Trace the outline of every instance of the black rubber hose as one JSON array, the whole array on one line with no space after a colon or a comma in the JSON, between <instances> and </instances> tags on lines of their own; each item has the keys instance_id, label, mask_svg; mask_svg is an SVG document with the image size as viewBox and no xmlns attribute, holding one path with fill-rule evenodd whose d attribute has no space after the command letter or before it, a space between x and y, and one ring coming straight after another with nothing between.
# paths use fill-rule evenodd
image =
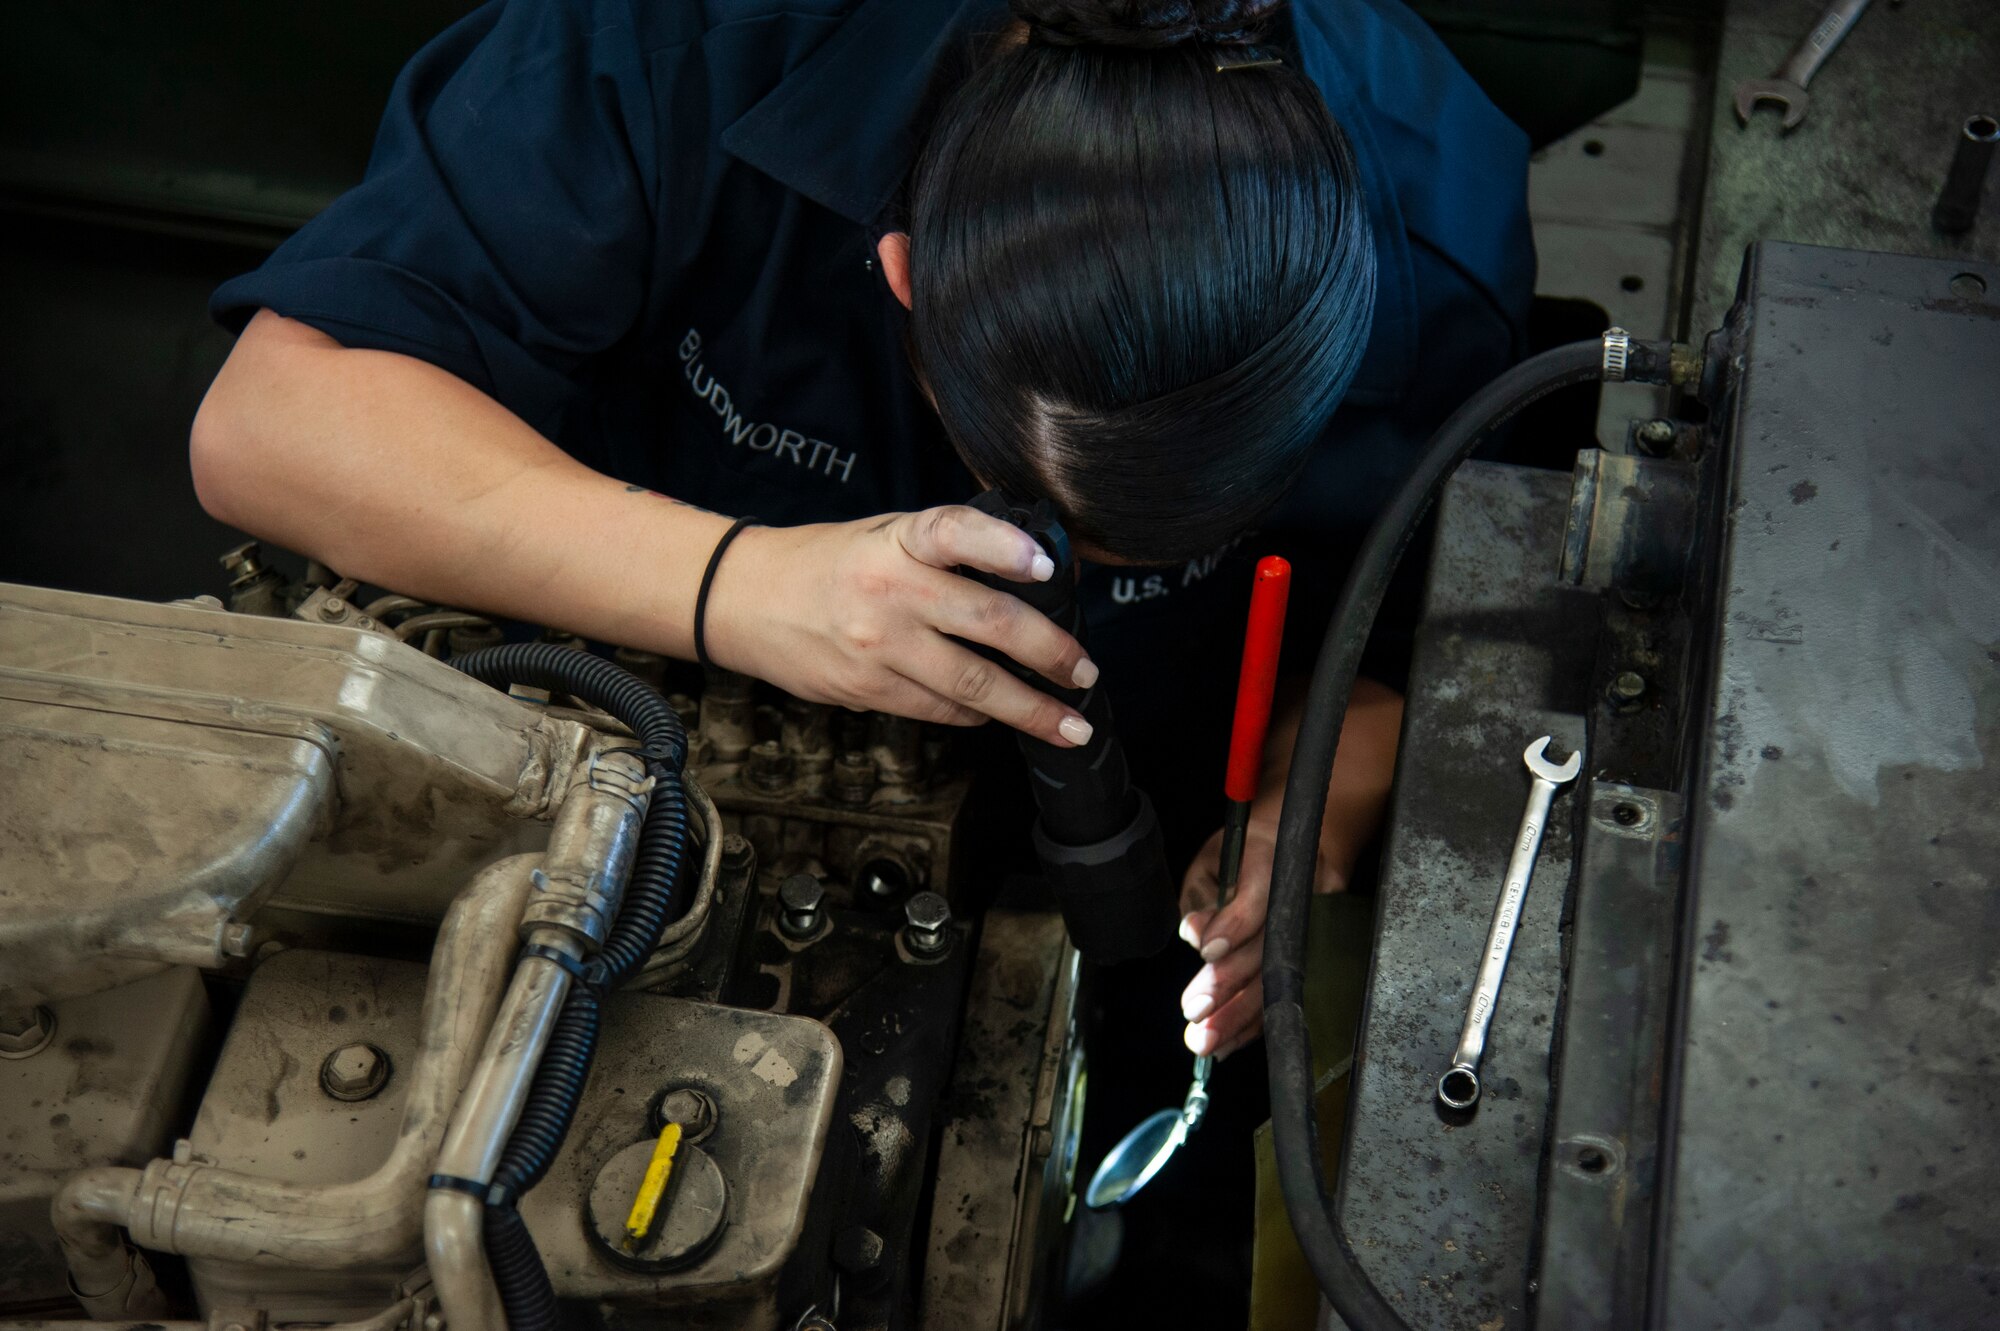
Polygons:
<instances>
[{"instance_id":1,"label":"black rubber hose","mask_svg":"<svg viewBox=\"0 0 2000 1331\"><path fill-rule=\"evenodd\" d=\"M454 659L453 666L500 689L516 683L562 691L610 714L634 732L656 783L619 911L600 954L612 985L630 975L650 954L669 920L674 888L687 849L688 815L681 775L688 747L685 728L677 712L651 687L617 665L596 656L547 643L525 643L482 649Z\"/></svg>"},{"instance_id":2,"label":"black rubber hose","mask_svg":"<svg viewBox=\"0 0 2000 1331\"><path fill-rule=\"evenodd\" d=\"M597 957L607 969L607 983L613 988L639 968L658 944L677 899L673 890L688 850L689 814L680 770L664 766L653 773L656 783L635 851L627 888L606 941Z\"/></svg>"},{"instance_id":3,"label":"black rubber hose","mask_svg":"<svg viewBox=\"0 0 2000 1331\"><path fill-rule=\"evenodd\" d=\"M687 751L686 731L677 712L650 686L614 663L588 653L549 643L518 643L481 649L453 658L451 665L476 679L502 689L516 684L564 692L604 711L632 729L645 747L649 762L658 761L678 772L684 765Z\"/></svg>"},{"instance_id":4,"label":"black rubber hose","mask_svg":"<svg viewBox=\"0 0 2000 1331\"><path fill-rule=\"evenodd\" d=\"M494 1281L506 1314L509 1331L559 1331L560 1318L556 1296L533 1239L518 1211L511 1207L489 1206L484 1208L482 1230Z\"/></svg>"},{"instance_id":5,"label":"black rubber hose","mask_svg":"<svg viewBox=\"0 0 2000 1331\"><path fill-rule=\"evenodd\" d=\"M488 1258L511 1331L555 1331L558 1325L557 1301L542 1260L515 1208L519 1197L540 1182L552 1165L569 1130L589 1076L601 1024L601 993L633 972L654 949L669 919L687 846L688 814L681 774L687 751L686 731L677 713L649 686L610 661L551 644L508 644L467 654L451 662L467 674L501 688L517 683L560 691L604 710L634 731L655 784L635 850L627 886L589 982L572 983L536 1071L520 1117L503 1150L483 1218Z\"/></svg>"},{"instance_id":6,"label":"black rubber hose","mask_svg":"<svg viewBox=\"0 0 2000 1331\"><path fill-rule=\"evenodd\" d=\"M516 1209L518 1198L539 1183L553 1163L573 1121L590 1069L601 1024L601 1003L593 986L572 985L536 1073L523 1112L506 1144L492 1181L505 1201L483 1207L483 1224L489 1263L511 1331L558 1331L557 1298L539 1253Z\"/></svg>"},{"instance_id":7,"label":"black rubber hose","mask_svg":"<svg viewBox=\"0 0 2000 1331\"><path fill-rule=\"evenodd\" d=\"M598 991L588 984L572 984L555 1022L519 1119L507 1142L492 1181L511 1201L535 1187L551 1167L572 1123L586 1083L601 1028L602 1005Z\"/></svg>"},{"instance_id":8,"label":"black rubber hose","mask_svg":"<svg viewBox=\"0 0 2000 1331\"><path fill-rule=\"evenodd\" d=\"M1496 428L1551 391L1602 378L1605 347L1602 339L1569 344L1530 358L1472 395L1435 434L1366 537L1349 573L1319 654L1290 766L1277 835L1262 966L1268 1074L1277 1171L1290 1220L1305 1256L1329 1302L1353 1331L1404 1328L1406 1323L1369 1280L1342 1232L1325 1191L1310 1042L1303 1004L1307 933L1313 871L1338 740L1364 648L1397 563L1449 476ZM1633 343L1628 378L1666 382L1671 343Z\"/></svg>"}]
</instances>

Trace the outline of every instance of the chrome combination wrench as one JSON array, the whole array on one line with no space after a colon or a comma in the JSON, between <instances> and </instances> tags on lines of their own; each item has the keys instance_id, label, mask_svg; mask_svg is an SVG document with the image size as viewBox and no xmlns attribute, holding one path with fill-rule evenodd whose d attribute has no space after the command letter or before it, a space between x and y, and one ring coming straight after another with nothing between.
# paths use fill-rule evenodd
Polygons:
<instances>
[{"instance_id":1,"label":"chrome combination wrench","mask_svg":"<svg viewBox=\"0 0 2000 1331\"><path fill-rule=\"evenodd\" d=\"M1481 1091L1478 1070L1525 896L1531 880L1552 803L1560 788L1576 778L1582 766L1582 752L1572 753L1566 762L1557 766L1545 756L1552 737L1544 736L1531 743L1522 755L1533 780L1527 804L1514 842L1503 887L1497 904L1461 1034L1451 1065L1437 1083L1437 1098L1451 1110L1468 1110L1477 1103Z\"/></svg>"},{"instance_id":2,"label":"chrome combination wrench","mask_svg":"<svg viewBox=\"0 0 2000 1331\"><path fill-rule=\"evenodd\" d=\"M1781 132L1789 133L1805 120L1811 99L1806 86L1867 9L1871 0L1835 0L1793 49L1778 70L1768 79L1744 79L1735 87L1734 106L1740 124L1747 125L1756 106L1767 103L1775 105L1782 111Z\"/></svg>"}]
</instances>

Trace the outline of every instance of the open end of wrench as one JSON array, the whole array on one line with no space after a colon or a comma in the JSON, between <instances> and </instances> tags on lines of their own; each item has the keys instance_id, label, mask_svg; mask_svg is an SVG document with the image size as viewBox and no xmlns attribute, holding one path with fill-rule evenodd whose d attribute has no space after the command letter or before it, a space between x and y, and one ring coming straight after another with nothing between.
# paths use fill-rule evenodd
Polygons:
<instances>
[{"instance_id":1,"label":"open end of wrench","mask_svg":"<svg viewBox=\"0 0 2000 1331\"><path fill-rule=\"evenodd\" d=\"M1524 752L1523 759L1531 774L1536 777L1559 786L1566 784L1578 776L1581 769L1582 753L1574 750L1562 764L1552 763L1546 755L1553 736L1543 736L1531 743Z\"/></svg>"},{"instance_id":2,"label":"open end of wrench","mask_svg":"<svg viewBox=\"0 0 2000 1331\"><path fill-rule=\"evenodd\" d=\"M1469 1066L1455 1065L1440 1078L1437 1088L1437 1097L1442 1104L1452 1110L1464 1110L1472 1108L1478 1101L1481 1089L1480 1081L1475 1071Z\"/></svg>"},{"instance_id":3,"label":"open end of wrench","mask_svg":"<svg viewBox=\"0 0 2000 1331\"><path fill-rule=\"evenodd\" d=\"M1757 107L1766 104L1776 106L1782 111L1781 132L1789 132L1797 128L1806 117L1809 104L1809 94L1803 87L1783 80L1759 79L1745 81L1736 86L1734 103L1735 111L1740 124L1747 125Z\"/></svg>"}]
</instances>

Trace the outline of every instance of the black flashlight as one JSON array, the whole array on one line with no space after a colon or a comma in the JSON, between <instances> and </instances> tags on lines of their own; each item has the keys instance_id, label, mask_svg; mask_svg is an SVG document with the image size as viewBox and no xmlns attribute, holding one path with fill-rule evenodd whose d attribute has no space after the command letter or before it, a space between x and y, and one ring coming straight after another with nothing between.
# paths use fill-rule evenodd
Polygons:
<instances>
[{"instance_id":1,"label":"black flashlight","mask_svg":"<svg viewBox=\"0 0 2000 1331\"><path fill-rule=\"evenodd\" d=\"M1087 957L1100 963L1127 960L1155 953L1172 939L1179 921L1160 828L1150 799L1132 782L1124 751L1116 736L1109 700L1100 688L1061 688L1002 653L987 654L1024 682L1074 707L1093 728L1088 743L1064 748L1024 734L1017 736L1039 812L1032 837L1044 875L1052 886L1073 944ZM1076 589L1075 560L1066 534L1046 500L1023 505L992 489L972 501L973 508L1012 523L1032 536L1056 567L1046 583L1020 583L976 570L961 570L970 578L1020 598L1087 646L1086 627Z\"/></svg>"}]
</instances>

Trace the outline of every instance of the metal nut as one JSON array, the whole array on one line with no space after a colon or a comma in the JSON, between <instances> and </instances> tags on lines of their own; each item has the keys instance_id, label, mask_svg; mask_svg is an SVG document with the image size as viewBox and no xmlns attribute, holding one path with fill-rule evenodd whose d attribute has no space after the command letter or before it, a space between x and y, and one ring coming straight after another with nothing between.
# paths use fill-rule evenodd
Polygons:
<instances>
[{"instance_id":1,"label":"metal nut","mask_svg":"<svg viewBox=\"0 0 2000 1331\"><path fill-rule=\"evenodd\" d=\"M905 944L913 954L929 956L944 951L950 942L949 927L952 916L945 898L934 892L924 891L912 895L905 904L906 928L904 932Z\"/></svg>"},{"instance_id":2,"label":"metal nut","mask_svg":"<svg viewBox=\"0 0 2000 1331\"><path fill-rule=\"evenodd\" d=\"M0 1058L21 1059L37 1054L52 1042L56 1028L56 1016L48 1006L38 1005L0 1014Z\"/></svg>"},{"instance_id":3,"label":"metal nut","mask_svg":"<svg viewBox=\"0 0 2000 1331\"><path fill-rule=\"evenodd\" d=\"M1666 419L1652 419L1637 425L1633 433L1633 440L1639 451L1649 456L1664 456L1671 452L1677 434L1674 422Z\"/></svg>"},{"instance_id":4,"label":"metal nut","mask_svg":"<svg viewBox=\"0 0 2000 1331\"><path fill-rule=\"evenodd\" d=\"M261 561L261 545L253 540L232 548L220 557L220 565L237 581L253 578L263 571Z\"/></svg>"},{"instance_id":5,"label":"metal nut","mask_svg":"<svg viewBox=\"0 0 2000 1331\"><path fill-rule=\"evenodd\" d=\"M761 791L772 792L782 790L790 783L792 774L792 757L784 752L778 741L763 741L751 747L746 769L746 776L749 784Z\"/></svg>"},{"instance_id":6,"label":"metal nut","mask_svg":"<svg viewBox=\"0 0 2000 1331\"><path fill-rule=\"evenodd\" d=\"M356 1042L336 1048L324 1060L321 1069L321 1084L327 1094L336 1099L350 1102L368 1099L378 1093L387 1082L390 1072L390 1061L384 1052L371 1044Z\"/></svg>"},{"instance_id":7,"label":"metal nut","mask_svg":"<svg viewBox=\"0 0 2000 1331\"><path fill-rule=\"evenodd\" d=\"M867 753L859 750L850 750L842 755L834 765L832 781L834 796L841 803L852 805L865 805L870 801L877 784L876 764Z\"/></svg>"}]
</instances>

